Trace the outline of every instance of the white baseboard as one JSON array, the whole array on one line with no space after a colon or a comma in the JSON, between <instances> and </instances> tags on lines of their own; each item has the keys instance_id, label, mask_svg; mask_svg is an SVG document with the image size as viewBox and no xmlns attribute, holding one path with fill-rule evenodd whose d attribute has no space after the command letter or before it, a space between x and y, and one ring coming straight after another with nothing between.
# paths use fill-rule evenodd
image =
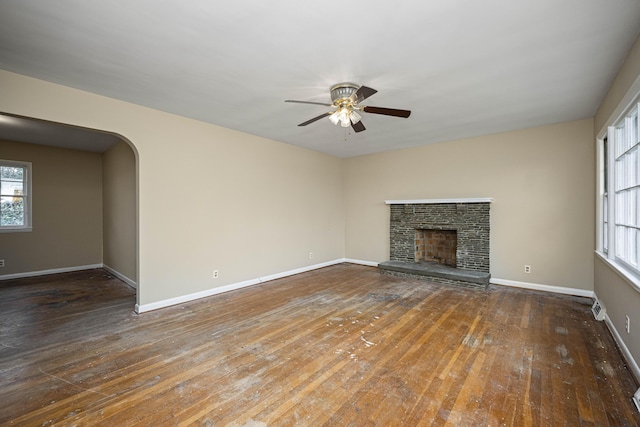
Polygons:
<instances>
[{"instance_id":1,"label":"white baseboard","mask_svg":"<svg viewBox=\"0 0 640 427\"><path fill-rule=\"evenodd\" d=\"M0 275L0 281L5 280L21 278L34 277L38 276L54 274L70 272L101 268L103 267L103 264L93 264L91 265L78 266L35 271L29 272Z\"/></svg>"},{"instance_id":2,"label":"white baseboard","mask_svg":"<svg viewBox=\"0 0 640 427\"><path fill-rule=\"evenodd\" d=\"M496 278L491 278L489 283L493 284L514 287L526 289L543 291L547 292L578 296L594 298L595 296L594 291L585 290L573 288L562 287L547 285L516 281Z\"/></svg>"},{"instance_id":3,"label":"white baseboard","mask_svg":"<svg viewBox=\"0 0 640 427\"><path fill-rule=\"evenodd\" d=\"M610 318L606 312L604 321L606 325L612 334L621 351L622 352L626 362L637 382L640 383L640 368L637 362L626 345L622 337L618 332Z\"/></svg>"},{"instance_id":4,"label":"white baseboard","mask_svg":"<svg viewBox=\"0 0 640 427\"><path fill-rule=\"evenodd\" d=\"M113 275L135 289L137 289L137 283L116 270L104 264L92 264L90 265L68 267L36 271L3 275L0 275L0 281L4 280L33 277L55 274L79 271L102 268L106 270Z\"/></svg>"},{"instance_id":5,"label":"white baseboard","mask_svg":"<svg viewBox=\"0 0 640 427\"><path fill-rule=\"evenodd\" d=\"M137 290L137 283L133 280L126 276L109 266L105 264L104 263L103 268L106 270L111 274L115 276L122 281L131 287Z\"/></svg>"},{"instance_id":6,"label":"white baseboard","mask_svg":"<svg viewBox=\"0 0 640 427\"><path fill-rule=\"evenodd\" d=\"M342 261L349 263L362 265L374 267L378 267L379 263L377 262L368 261L360 260L346 258Z\"/></svg>"},{"instance_id":7,"label":"white baseboard","mask_svg":"<svg viewBox=\"0 0 640 427\"><path fill-rule=\"evenodd\" d=\"M596 294L592 291L570 288L539 284L495 278L491 278L490 283L498 285L549 292L569 295L573 295L594 298ZM346 258L342 260L344 262L375 267L379 266L378 262L369 261Z\"/></svg>"},{"instance_id":8,"label":"white baseboard","mask_svg":"<svg viewBox=\"0 0 640 427\"><path fill-rule=\"evenodd\" d=\"M270 275L214 288L191 294L181 296L147 304L136 304L135 310L138 314L163 308L223 293L263 283L269 281L294 275L333 265L346 262L344 258L330 261Z\"/></svg>"},{"instance_id":9,"label":"white baseboard","mask_svg":"<svg viewBox=\"0 0 640 427\"><path fill-rule=\"evenodd\" d=\"M338 264L345 262L344 258L326 262L300 268L284 272L266 276L258 278L259 282L260 283L277 279L318 269Z\"/></svg>"}]
</instances>

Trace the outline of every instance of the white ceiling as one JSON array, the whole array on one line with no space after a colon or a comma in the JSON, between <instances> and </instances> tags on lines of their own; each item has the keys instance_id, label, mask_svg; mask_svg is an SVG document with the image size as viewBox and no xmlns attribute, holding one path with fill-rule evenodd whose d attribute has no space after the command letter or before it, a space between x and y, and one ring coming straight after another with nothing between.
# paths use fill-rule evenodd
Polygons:
<instances>
[{"instance_id":1,"label":"white ceiling","mask_svg":"<svg viewBox=\"0 0 640 427\"><path fill-rule=\"evenodd\" d=\"M342 1L258 0L214 1L142 0L120 1L78 0L1 0L0 5L0 68L10 71L150 107L337 156L346 157L592 117L640 30L640 0L496 0ZM379 90L362 104L413 110L409 119L363 114L366 131L356 134L331 124L327 118L301 128L297 124L328 111L324 106L284 103L288 99L329 102L329 86L347 80ZM6 134L7 124L0 124L0 137Z\"/></svg>"}]
</instances>

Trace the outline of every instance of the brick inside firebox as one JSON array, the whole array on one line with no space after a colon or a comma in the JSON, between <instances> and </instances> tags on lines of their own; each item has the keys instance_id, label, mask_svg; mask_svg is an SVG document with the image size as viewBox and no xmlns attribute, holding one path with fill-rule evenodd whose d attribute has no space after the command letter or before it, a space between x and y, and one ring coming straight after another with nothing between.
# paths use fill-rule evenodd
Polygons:
<instances>
[{"instance_id":1,"label":"brick inside firebox","mask_svg":"<svg viewBox=\"0 0 640 427\"><path fill-rule=\"evenodd\" d=\"M457 234L456 230L443 230L421 229L415 229L415 262L434 262L452 267L456 267Z\"/></svg>"}]
</instances>

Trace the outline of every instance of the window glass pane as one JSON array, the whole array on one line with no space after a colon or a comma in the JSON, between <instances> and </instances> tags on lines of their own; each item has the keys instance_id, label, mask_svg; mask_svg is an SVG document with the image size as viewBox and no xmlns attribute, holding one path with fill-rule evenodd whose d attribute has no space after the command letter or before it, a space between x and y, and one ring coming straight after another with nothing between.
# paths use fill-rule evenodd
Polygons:
<instances>
[{"instance_id":1,"label":"window glass pane","mask_svg":"<svg viewBox=\"0 0 640 427\"><path fill-rule=\"evenodd\" d=\"M15 180L4 180L0 182L1 188L0 192L3 196L18 195L24 195L23 186L23 182Z\"/></svg>"},{"instance_id":2,"label":"window glass pane","mask_svg":"<svg viewBox=\"0 0 640 427\"><path fill-rule=\"evenodd\" d=\"M633 188L627 192L627 225L636 226L636 200L637 188Z\"/></svg>"},{"instance_id":3,"label":"window glass pane","mask_svg":"<svg viewBox=\"0 0 640 427\"><path fill-rule=\"evenodd\" d=\"M625 151L627 151L633 144L633 122L633 118L629 116L625 118L624 132L625 144Z\"/></svg>"},{"instance_id":4,"label":"window glass pane","mask_svg":"<svg viewBox=\"0 0 640 427\"><path fill-rule=\"evenodd\" d=\"M636 193L636 198L635 211L634 209L635 215L635 226L640 228L640 188L633 188Z\"/></svg>"},{"instance_id":5,"label":"window glass pane","mask_svg":"<svg viewBox=\"0 0 640 427\"><path fill-rule=\"evenodd\" d=\"M628 258L629 262L632 266L637 267L638 265L638 229L634 228L629 228L629 254Z\"/></svg>"},{"instance_id":6,"label":"window glass pane","mask_svg":"<svg viewBox=\"0 0 640 427\"><path fill-rule=\"evenodd\" d=\"M20 167L10 167L2 166L0 169L0 194L5 195L24 195L24 168Z\"/></svg>"},{"instance_id":7,"label":"window glass pane","mask_svg":"<svg viewBox=\"0 0 640 427\"><path fill-rule=\"evenodd\" d=\"M4 196L0 198L0 226L21 226L25 225L24 216L24 202L22 197L6 197Z\"/></svg>"},{"instance_id":8,"label":"window glass pane","mask_svg":"<svg viewBox=\"0 0 640 427\"><path fill-rule=\"evenodd\" d=\"M7 179L15 179L24 180L24 169L26 168L20 167L16 167L2 166L0 169L0 177L2 180Z\"/></svg>"},{"instance_id":9,"label":"window glass pane","mask_svg":"<svg viewBox=\"0 0 640 427\"><path fill-rule=\"evenodd\" d=\"M635 231L635 243L634 252L635 256L634 257L634 262L633 264L637 269L639 265L640 267L640 229L634 229Z\"/></svg>"},{"instance_id":10,"label":"window glass pane","mask_svg":"<svg viewBox=\"0 0 640 427\"><path fill-rule=\"evenodd\" d=\"M618 158L624 153L624 131L623 127L618 127L615 132L616 138L616 148L615 157Z\"/></svg>"},{"instance_id":11,"label":"window glass pane","mask_svg":"<svg viewBox=\"0 0 640 427\"><path fill-rule=\"evenodd\" d=\"M626 232L627 236L626 242L627 244L626 255L626 259L631 265L636 266L636 255L635 251L636 245L636 229L632 228L627 228Z\"/></svg>"},{"instance_id":12,"label":"window glass pane","mask_svg":"<svg viewBox=\"0 0 640 427\"><path fill-rule=\"evenodd\" d=\"M640 184L640 167L638 167L640 164L640 150L637 145L634 150L635 156L636 157L634 163L636 165L635 174L635 184L638 185Z\"/></svg>"},{"instance_id":13,"label":"window glass pane","mask_svg":"<svg viewBox=\"0 0 640 427\"><path fill-rule=\"evenodd\" d=\"M635 113L631 117L630 115L629 130L628 129L629 136L629 143L631 147L635 146L637 142L637 112L633 112Z\"/></svg>"},{"instance_id":14,"label":"window glass pane","mask_svg":"<svg viewBox=\"0 0 640 427\"><path fill-rule=\"evenodd\" d=\"M627 169L628 179L627 186L633 186L637 185L637 177L638 173L637 172L638 168L637 157L637 145L627 156Z\"/></svg>"},{"instance_id":15,"label":"window glass pane","mask_svg":"<svg viewBox=\"0 0 640 427\"><path fill-rule=\"evenodd\" d=\"M625 238L624 228L621 226L616 226L615 229L615 252L616 256L622 258L622 256L624 252L624 236Z\"/></svg>"},{"instance_id":16,"label":"window glass pane","mask_svg":"<svg viewBox=\"0 0 640 427\"><path fill-rule=\"evenodd\" d=\"M617 192L615 199L615 223L618 224L622 224L623 222L624 208L624 200L621 194Z\"/></svg>"},{"instance_id":17,"label":"window glass pane","mask_svg":"<svg viewBox=\"0 0 640 427\"><path fill-rule=\"evenodd\" d=\"M622 187L623 169L621 160L617 160L614 165L615 169L615 191L619 191Z\"/></svg>"}]
</instances>

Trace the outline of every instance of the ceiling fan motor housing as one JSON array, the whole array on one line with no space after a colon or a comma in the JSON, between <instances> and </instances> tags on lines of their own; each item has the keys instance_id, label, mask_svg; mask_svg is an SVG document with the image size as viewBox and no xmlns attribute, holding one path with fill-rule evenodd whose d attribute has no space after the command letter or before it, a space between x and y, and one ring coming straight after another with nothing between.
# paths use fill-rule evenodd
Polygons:
<instances>
[{"instance_id":1,"label":"ceiling fan motor housing","mask_svg":"<svg viewBox=\"0 0 640 427\"><path fill-rule=\"evenodd\" d=\"M353 83L340 83L331 87L330 91L332 102L335 103L337 101L349 98L359 87L359 86Z\"/></svg>"}]
</instances>

